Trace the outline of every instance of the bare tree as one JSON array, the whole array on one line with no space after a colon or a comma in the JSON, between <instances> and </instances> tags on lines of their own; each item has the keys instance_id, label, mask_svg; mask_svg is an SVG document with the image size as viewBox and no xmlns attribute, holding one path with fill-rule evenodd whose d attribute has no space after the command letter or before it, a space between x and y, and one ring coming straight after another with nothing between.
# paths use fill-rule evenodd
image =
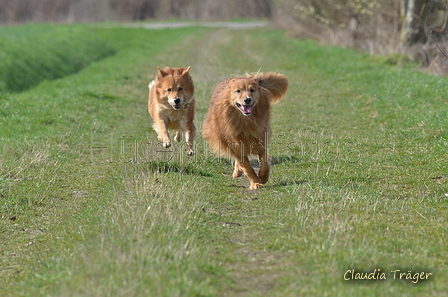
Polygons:
<instances>
[{"instance_id":1,"label":"bare tree","mask_svg":"<svg viewBox=\"0 0 448 297\"><path fill-rule=\"evenodd\" d=\"M424 42L425 38L425 34L423 26L423 20L422 16L425 5L427 4L429 0L402 0L402 5L401 12L403 20L402 28L401 33L401 42L404 47L408 47L416 43Z\"/></svg>"},{"instance_id":2,"label":"bare tree","mask_svg":"<svg viewBox=\"0 0 448 297\"><path fill-rule=\"evenodd\" d=\"M448 0L402 0L401 11L402 19L401 40L402 46L409 47L418 43L425 43L436 39L443 40L444 35L446 32L448 20L448 16L447 12L448 8Z\"/></svg>"}]
</instances>

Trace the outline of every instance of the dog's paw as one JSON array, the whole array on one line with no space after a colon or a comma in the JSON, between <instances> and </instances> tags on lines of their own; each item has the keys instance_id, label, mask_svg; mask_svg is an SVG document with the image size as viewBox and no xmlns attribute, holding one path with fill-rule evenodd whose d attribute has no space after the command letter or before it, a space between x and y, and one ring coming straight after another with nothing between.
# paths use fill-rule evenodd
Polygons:
<instances>
[{"instance_id":1,"label":"dog's paw","mask_svg":"<svg viewBox=\"0 0 448 297\"><path fill-rule=\"evenodd\" d=\"M186 153L188 156L193 156L194 154L195 153L191 150L187 150Z\"/></svg>"},{"instance_id":2,"label":"dog's paw","mask_svg":"<svg viewBox=\"0 0 448 297\"><path fill-rule=\"evenodd\" d=\"M249 189L251 190L255 190L260 188L263 186L259 183L254 183L250 185Z\"/></svg>"},{"instance_id":3,"label":"dog's paw","mask_svg":"<svg viewBox=\"0 0 448 297\"><path fill-rule=\"evenodd\" d=\"M165 148L169 148L171 146L171 142L170 141L166 141L165 143L164 141L164 146Z\"/></svg>"},{"instance_id":4,"label":"dog's paw","mask_svg":"<svg viewBox=\"0 0 448 297\"><path fill-rule=\"evenodd\" d=\"M232 177L235 178L241 177L243 175L243 171L241 170L234 170Z\"/></svg>"}]
</instances>

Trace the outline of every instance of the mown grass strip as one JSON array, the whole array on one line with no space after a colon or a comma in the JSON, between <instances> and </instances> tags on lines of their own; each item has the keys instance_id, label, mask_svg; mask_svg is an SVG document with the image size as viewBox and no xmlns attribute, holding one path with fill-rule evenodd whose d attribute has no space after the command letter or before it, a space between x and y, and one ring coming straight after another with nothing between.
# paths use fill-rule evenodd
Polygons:
<instances>
[{"instance_id":1,"label":"mown grass strip","mask_svg":"<svg viewBox=\"0 0 448 297\"><path fill-rule=\"evenodd\" d=\"M446 263L447 188L446 167L446 113L445 78L432 77L416 72L377 64L364 55L345 49L318 46L313 42L290 39L275 30L250 30L244 31L187 29L152 31L124 29L109 29L97 31L119 50L116 56L93 65L76 75L59 81L45 83L30 92L5 98L2 139L4 146L2 176L5 187L2 211L2 260L5 265L5 295L71 296L75 295L196 296L237 295L260 296L377 296L381 295L418 296L445 292L448 285ZM198 136L196 158L185 158L180 144L169 153L159 148L146 111L147 82L152 79L155 66L190 66L196 86L198 128L208 107L208 99L214 84L232 75L257 70L282 72L289 77L291 84L288 94L272 111L273 135L271 150L274 165L270 182L260 191L248 191L246 179L231 180L231 162L213 157L202 138ZM417 284L388 277L384 282L344 281L344 273L350 269L369 271L376 268L387 271L396 269L433 272L434 278ZM56 118L57 122L40 124L42 118ZM35 125L37 133L26 132L28 125ZM51 102L54 111L41 108ZM28 118L35 110L36 118Z\"/></svg>"}]
</instances>

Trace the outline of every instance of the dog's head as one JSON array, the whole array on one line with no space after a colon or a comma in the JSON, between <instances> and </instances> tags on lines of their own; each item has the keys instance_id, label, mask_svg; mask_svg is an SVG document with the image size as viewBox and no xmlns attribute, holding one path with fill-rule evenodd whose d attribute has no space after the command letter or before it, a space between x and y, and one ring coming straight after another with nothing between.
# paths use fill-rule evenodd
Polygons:
<instances>
[{"instance_id":1,"label":"dog's head","mask_svg":"<svg viewBox=\"0 0 448 297\"><path fill-rule=\"evenodd\" d=\"M163 70L157 67L157 71L156 78L154 86L156 87L156 92L158 95L158 100L164 105L166 101L173 109L177 110L186 104L188 104L192 99L194 91L194 87L191 76L189 74L190 67L184 68L173 68L167 67Z\"/></svg>"},{"instance_id":2,"label":"dog's head","mask_svg":"<svg viewBox=\"0 0 448 297\"><path fill-rule=\"evenodd\" d=\"M231 102L237 109L241 111L244 116L251 116L254 106L258 103L259 99L259 85L257 81L251 78L239 78L229 83L228 88L230 94Z\"/></svg>"}]
</instances>

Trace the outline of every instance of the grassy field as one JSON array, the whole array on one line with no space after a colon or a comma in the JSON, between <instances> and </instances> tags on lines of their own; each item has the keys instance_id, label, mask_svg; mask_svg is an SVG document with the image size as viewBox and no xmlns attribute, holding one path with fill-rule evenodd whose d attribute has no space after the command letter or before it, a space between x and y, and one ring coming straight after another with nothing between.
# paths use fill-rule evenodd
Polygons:
<instances>
[{"instance_id":1,"label":"grassy field","mask_svg":"<svg viewBox=\"0 0 448 297\"><path fill-rule=\"evenodd\" d=\"M9 91L16 92L28 89L47 79L51 80L75 73L91 63L113 54L114 50L107 42L91 32L87 27L77 26L57 26L44 24L42 25L26 25L3 28L0 32L0 43L1 47L0 54L0 91L5 92Z\"/></svg>"},{"instance_id":2,"label":"grassy field","mask_svg":"<svg viewBox=\"0 0 448 297\"><path fill-rule=\"evenodd\" d=\"M77 74L42 83L22 93L0 93L0 296L448 296L448 210L448 130L448 78L427 76L410 67L400 68L382 64L376 59L348 49L320 46L311 41L288 38L279 31L265 28L246 30L194 28L150 30L138 29L90 28L73 26L72 30L87 30L94 40L100 40L115 54L84 66ZM249 191L247 178L233 179L230 161L213 156L200 135L196 141L196 156L187 159L180 144L167 151L158 143L146 109L147 84L154 77L156 66L190 67L196 86L197 114L195 123L200 131L213 87L223 79L250 71L275 71L285 74L291 82L286 98L272 108L273 135L270 150L273 165L271 180L261 190ZM374 273L377 279L384 273L385 280L353 280L358 273ZM52 52L39 51L36 59L51 60ZM6 35L17 27L0 27L0 37ZM431 273L427 280L416 279L417 272ZM48 33L36 24L36 35ZM79 47L86 43L79 38Z\"/></svg>"}]
</instances>

